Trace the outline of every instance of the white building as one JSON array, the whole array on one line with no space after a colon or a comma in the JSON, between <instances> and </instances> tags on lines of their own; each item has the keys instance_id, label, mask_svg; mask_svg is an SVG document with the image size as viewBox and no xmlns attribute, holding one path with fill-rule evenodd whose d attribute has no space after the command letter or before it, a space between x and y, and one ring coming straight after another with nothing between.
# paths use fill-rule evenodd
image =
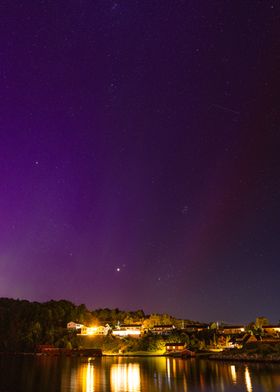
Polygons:
<instances>
[{"instance_id":1,"label":"white building","mask_svg":"<svg viewBox=\"0 0 280 392\"><path fill-rule=\"evenodd\" d=\"M117 328L112 331L112 335L121 337L130 336L140 336L142 331L142 325L140 324L124 324Z\"/></svg>"},{"instance_id":2,"label":"white building","mask_svg":"<svg viewBox=\"0 0 280 392\"><path fill-rule=\"evenodd\" d=\"M92 327L82 326L81 331L79 335L87 336L98 335L103 335L103 336L108 334L108 332L110 329L109 325L108 324L105 326L94 326Z\"/></svg>"},{"instance_id":3,"label":"white building","mask_svg":"<svg viewBox=\"0 0 280 392\"><path fill-rule=\"evenodd\" d=\"M85 326L82 324L76 323L72 321L71 321L67 323L67 329L75 330L80 329Z\"/></svg>"}]
</instances>

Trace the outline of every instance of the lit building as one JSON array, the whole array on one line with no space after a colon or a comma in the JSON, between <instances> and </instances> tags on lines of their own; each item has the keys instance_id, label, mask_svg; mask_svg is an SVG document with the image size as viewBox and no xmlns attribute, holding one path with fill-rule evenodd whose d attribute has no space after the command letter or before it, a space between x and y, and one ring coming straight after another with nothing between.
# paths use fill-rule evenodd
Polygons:
<instances>
[{"instance_id":1,"label":"lit building","mask_svg":"<svg viewBox=\"0 0 280 392\"><path fill-rule=\"evenodd\" d=\"M110 328L109 325L105 325L107 326L94 326L92 327L82 326L81 330L79 335L85 336L100 335L107 335Z\"/></svg>"},{"instance_id":2,"label":"lit building","mask_svg":"<svg viewBox=\"0 0 280 392\"><path fill-rule=\"evenodd\" d=\"M71 321L67 323L67 329L71 330L75 330L80 329L85 326L82 324Z\"/></svg>"},{"instance_id":3,"label":"lit building","mask_svg":"<svg viewBox=\"0 0 280 392\"><path fill-rule=\"evenodd\" d=\"M154 326L151 330L151 331L153 334L162 335L167 335L176 329L174 325L154 325Z\"/></svg>"},{"instance_id":4,"label":"lit building","mask_svg":"<svg viewBox=\"0 0 280 392\"><path fill-rule=\"evenodd\" d=\"M262 327L264 332L271 335L278 334L280 333L280 325L263 325L263 327Z\"/></svg>"},{"instance_id":5,"label":"lit building","mask_svg":"<svg viewBox=\"0 0 280 392\"><path fill-rule=\"evenodd\" d=\"M203 331L209 328L209 325L207 324L186 324L183 329L184 331L189 333L194 332L198 332Z\"/></svg>"},{"instance_id":6,"label":"lit building","mask_svg":"<svg viewBox=\"0 0 280 392\"><path fill-rule=\"evenodd\" d=\"M166 343L165 345L166 351L167 353L172 352L177 352L185 350L186 346L185 343Z\"/></svg>"},{"instance_id":7,"label":"lit building","mask_svg":"<svg viewBox=\"0 0 280 392\"><path fill-rule=\"evenodd\" d=\"M228 325L226 326L221 326L219 330L220 333L222 333L226 335L230 335L239 334L245 332L245 327L242 325Z\"/></svg>"},{"instance_id":8,"label":"lit building","mask_svg":"<svg viewBox=\"0 0 280 392\"><path fill-rule=\"evenodd\" d=\"M125 324L121 325L112 331L112 335L121 337L130 336L140 336L142 331L142 325L140 324Z\"/></svg>"}]
</instances>

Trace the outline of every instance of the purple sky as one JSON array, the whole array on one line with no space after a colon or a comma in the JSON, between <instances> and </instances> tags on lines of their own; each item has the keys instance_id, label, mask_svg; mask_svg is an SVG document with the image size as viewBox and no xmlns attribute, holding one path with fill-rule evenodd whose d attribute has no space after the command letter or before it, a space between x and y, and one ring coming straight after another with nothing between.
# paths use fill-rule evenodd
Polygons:
<instances>
[{"instance_id":1,"label":"purple sky","mask_svg":"<svg viewBox=\"0 0 280 392\"><path fill-rule=\"evenodd\" d=\"M249 321L263 314L273 321L279 321L280 179L279 137L280 125L280 7L278 1L136 1L17 1L1 2L0 100L0 296L42 301L63 298L95 308L104 307L133 310L141 308L146 312L167 312L176 316L200 320Z\"/></svg>"}]
</instances>

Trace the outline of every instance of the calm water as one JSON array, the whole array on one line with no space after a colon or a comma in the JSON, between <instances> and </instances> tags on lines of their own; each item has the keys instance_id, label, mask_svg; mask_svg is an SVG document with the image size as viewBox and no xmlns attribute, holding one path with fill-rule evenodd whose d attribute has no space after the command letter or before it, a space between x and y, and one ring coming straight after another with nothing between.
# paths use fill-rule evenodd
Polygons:
<instances>
[{"instance_id":1,"label":"calm water","mask_svg":"<svg viewBox=\"0 0 280 392\"><path fill-rule=\"evenodd\" d=\"M223 392L258 392L262 391L271 392L280 391L280 365L225 363L203 360L190 359L186 360L159 357L149 358L105 358L95 359L90 364L80 359L40 357L24 356L26 357L0 356L0 392L32 391L41 392L63 391L92 392L137 392L142 391L149 392L160 391L189 392L208 391Z\"/></svg>"}]
</instances>

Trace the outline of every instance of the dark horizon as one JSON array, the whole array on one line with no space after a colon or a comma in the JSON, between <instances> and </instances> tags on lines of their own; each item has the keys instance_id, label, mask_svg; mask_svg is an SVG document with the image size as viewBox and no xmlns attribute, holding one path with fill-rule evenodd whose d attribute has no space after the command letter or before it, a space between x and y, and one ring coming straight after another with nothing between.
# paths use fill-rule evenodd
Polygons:
<instances>
[{"instance_id":1,"label":"dark horizon","mask_svg":"<svg viewBox=\"0 0 280 392\"><path fill-rule=\"evenodd\" d=\"M171 2L113 1L70 1L57 2L4 1L1 10L1 54L0 179L0 296L40 301L62 298L94 308L142 309L148 313L168 313L178 317L204 321L250 322L258 316L265 316L272 322L278 321L280 232L280 163L279 152L280 110L279 27L280 5L276 2L213 1L209 2L176 0Z\"/></svg>"},{"instance_id":2,"label":"dark horizon","mask_svg":"<svg viewBox=\"0 0 280 392\"><path fill-rule=\"evenodd\" d=\"M105 306L100 308L93 308L89 306L85 303L77 303L66 298L58 298L56 299L52 298L42 301L38 301L25 298L0 297L0 300L3 299L13 300L20 301L36 302L40 304L47 303L51 301L59 302L60 301L68 301L72 303L76 306L85 305L90 312L101 309L107 309L112 310L117 309L122 312L122 311L127 312L135 312L141 309L147 317L152 314L167 314L172 317L179 320L189 320L194 322L203 323L210 323L215 322L222 323L226 325L247 325L252 322L255 322L257 317L264 317L268 319L269 325L271 324L280 325L280 320L272 320L267 318L266 315L262 315L258 314L253 319L245 321L240 319L230 320L211 319L207 320L203 319L195 319L187 315L183 315L181 316L166 312L157 312L156 310L152 312L147 312L142 308L133 309L116 307L117 308L110 308L109 306Z\"/></svg>"}]
</instances>

